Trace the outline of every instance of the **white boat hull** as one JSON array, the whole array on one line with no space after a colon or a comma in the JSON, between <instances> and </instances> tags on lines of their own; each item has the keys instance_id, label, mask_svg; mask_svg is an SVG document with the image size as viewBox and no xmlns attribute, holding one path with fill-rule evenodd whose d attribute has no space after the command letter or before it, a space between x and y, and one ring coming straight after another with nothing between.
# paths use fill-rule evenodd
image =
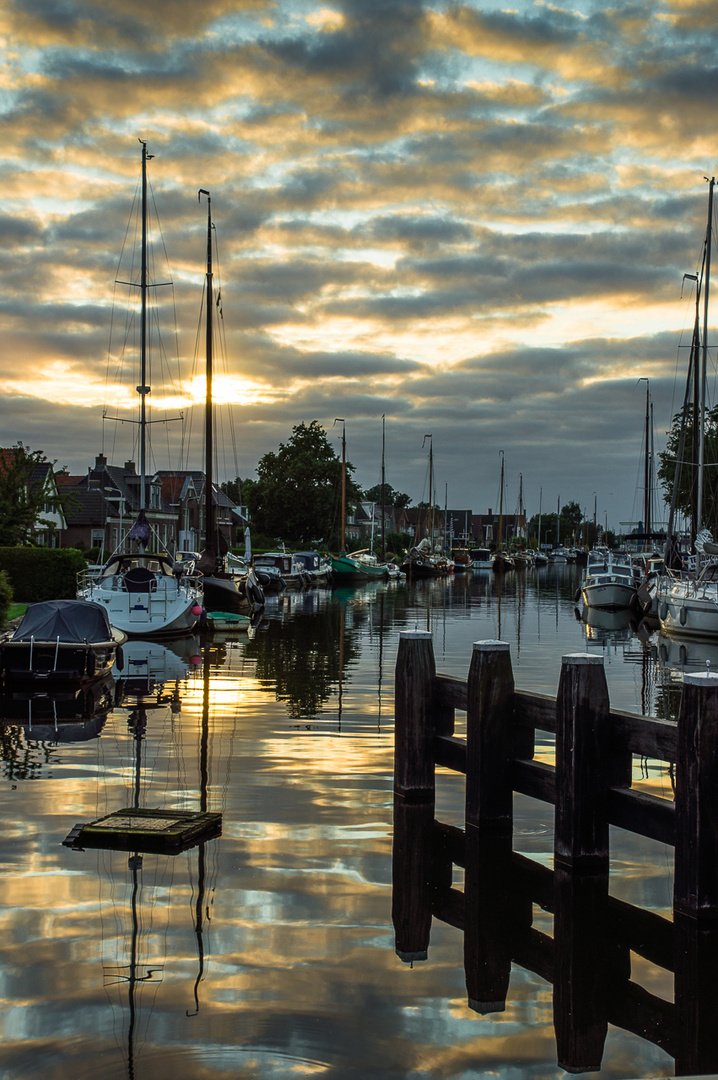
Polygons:
<instances>
[{"instance_id":1,"label":"white boat hull","mask_svg":"<svg viewBox=\"0 0 718 1080\"><path fill-rule=\"evenodd\" d=\"M669 590L658 588L656 595L656 606L661 630L666 634L718 639L718 593L715 588L700 590L691 583L682 583L678 582Z\"/></svg>"},{"instance_id":2,"label":"white boat hull","mask_svg":"<svg viewBox=\"0 0 718 1080\"><path fill-rule=\"evenodd\" d=\"M583 601L586 606L604 609L619 609L628 608L636 591L635 585L616 582L609 582L604 584L584 584L581 589Z\"/></svg>"},{"instance_id":3,"label":"white boat hull","mask_svg":"<svg viewBox=\"0 0 718 1080\"><path fill-rule=\"evenodd\" d=\"M125 591L119 586L116 578L106 578L96 582L89 581L78 593L78 599L90 600L102 604L107 609L111 625L131 637L147 637L185 633L193 629L197 623L202 606L201 590L169 578L159 581L157 591Z\"/></svg>"}]
</instances>

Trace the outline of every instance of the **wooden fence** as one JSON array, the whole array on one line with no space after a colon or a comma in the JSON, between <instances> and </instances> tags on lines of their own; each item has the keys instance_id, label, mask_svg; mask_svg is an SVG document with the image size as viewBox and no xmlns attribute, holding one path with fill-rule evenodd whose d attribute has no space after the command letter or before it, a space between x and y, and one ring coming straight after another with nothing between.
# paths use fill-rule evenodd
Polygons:
<instances>
[{"instance_id":1,"label":"wooden fence","mask_svg":"<svg viewBox=\"0 0 718 1080\"><path fill-rule=\"evenodd\" d=\"M554 1016L559 1064L571 1071L599 1069L608 1022L651 1040L675 1057L677 1074L717 1071L718 1057L712 1026L718 998L715 975L718 952L718 675L686 675L678 723L612 711L601 657L582 654L563 657L557 698L515 690L508 644L494 641L475 643L467 680L437 674L430 632L401 632L395 684L395 816L393 866L393 911L397 953L406 961L427 956L432 917L438 917L464 931L464 962L469 1004L482 1013L504 1008L512 961L539 974L554 985ZM673 921L609 897L610 825L674 846ZM512 851L513 792L537 798L554 805L554 869L549 869ZM434 820L436 764L466 774L465 829L457 829ZM633 755L669 762L674 769L675 801L631 790ZM631 952L674 973L674 1002L666 1002L631 980ZM555 767L534 759L537 730L555 734ZM553 939L532 927L534 904L554 915ZM454 737L455 709L466 711L466 740ZM452 887L453 864L464 868L464 892Z\"/></svg>"}]
</instances>

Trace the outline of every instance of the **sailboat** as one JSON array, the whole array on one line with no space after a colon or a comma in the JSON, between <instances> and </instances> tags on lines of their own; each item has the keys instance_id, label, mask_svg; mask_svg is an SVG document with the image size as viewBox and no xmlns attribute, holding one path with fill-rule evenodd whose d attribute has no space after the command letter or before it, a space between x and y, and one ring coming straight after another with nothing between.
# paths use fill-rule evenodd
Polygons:
<instances>
[{"instance_id":1,"label":"sailboat","mask_svg":"<svg viewBox=\"0 0 718 1080\"><path fill-rule=\"evenodd\" d=\"M433 468L433 435L424 435L424 444L429 438L429 536L423 538L408 551L401 566L401 571L412 579L444 576L448 571L448 560L435 558L432 552L432 543L434 528L434 491Z\"/></svg>"},{"instance_id":2,"label":"sailboat","mask_svg":"<svg viewBox=\"0 0 718 1080\"><path fill-rule=\"evenodd\" d=\"M148 382L148 293L153 286L149 281L147 232L148 220L147 177L147 144L141 141L142 151L141 180L141 260L139 284L132 282L140 291L140 381L137 391L140 397L139 434L140 464L138 516L126 540L136 548L126 552L124 539L97 576L86 574L81 577L76 599L98 603L107 610L111 625L129 636L140 637L185 633L194 627L203 611L203 592L200 580L185 573L167 553L151 550L152 528L146 514L148 481L146 465L148 424L146 402L150 389Z\"/></svg>"},{"instance_id":3,"label":"sailboat","mask_svg":"<svg viewBox=\"0 0 718 1080\"><path fill-rule=\"evenodd\" d=\"M500 487L499 498L499 525L498 548L494 555L492 565L492 569L496 572L501 573L514 568L514 562L511 556L507 551L503 550L503 501L504 479L504 452L500 450L501 458Z\"/></svg>"},{"instance_id":4,"label":"sailboat","mask_svg":"<svg viewBox=\"0 0 718 1080\"><path fill-rule=\"evenodd\" d=\"M333 580L340 584L359 583L374 580L388 580L388 566L379 562L372 552L362 551L346 553L346 445L345 422L342 418L336 418L335 423L342 422L342 457L341 538L341 550L338 556L331 555L332 574Z\"/></svg>"},{"instance_id":5,"label":"sailboat","mask_svg":"<svg viewBox=\"0 0 718 1080\"><path fill-rule=\"evenodd\" d=\"M213 402L214 332L213 324L214 304L213 276L211 196L209 191L200 188L198 199L205 195L207 202L207 235L205 289L206 311L205 336L206 361L205 426L205 486L204 495L205 517L205 547L200 556L197 568L202 576L205 608L209 617L218 613L238 614L246 600L242 594L236 577L228 571L227 564L228 544L218 528L214 495L214 425Z\"/></svg>"},{"instance_id":6,"label":"sailboat","mask_svg":"<svg viewBox=\"0 0 718 1080\"><path fill-rule=\"evenodd\" d=\"M713 198L715 177L709 180L708 219L704 248L702 273L697 276L696 313L683 412L683 424L678 447L673 494L670 508L665 558L666 570L658 577L654 603L662 631L668 634L718 638L718 546L711 540L702 523L705 398L706 390L708 314L713 218ZM673 569L675 547L673 531L680 462L682 458L686 419L692 408L694 437L695 499L691 533L698 562L705 560L697 575L684 570ZM700 303L703 298L703 332L701 341L700 324ZM689 402L691 382L694 388L692 407Z\"/></svg>"}]
</instances>

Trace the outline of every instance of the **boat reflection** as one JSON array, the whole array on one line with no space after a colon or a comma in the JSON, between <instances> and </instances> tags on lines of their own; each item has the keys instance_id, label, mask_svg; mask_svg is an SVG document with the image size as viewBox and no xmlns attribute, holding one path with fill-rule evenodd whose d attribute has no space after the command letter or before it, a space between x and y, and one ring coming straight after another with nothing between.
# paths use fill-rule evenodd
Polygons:
<instances>
[{"instance_id":1,"label":"boat reflection","mask_svg":"<svg viewBox=\"0 0 718 1080\"><path fill-rule=\"evenodd\" d=\"M119 680L122 698L128 695L143 698L159 691L168 684L176 684L184 680L190 671L200 666L202 662L202 649L199 637L191 635L165 641L137 639L130 639L123 648L124 656L124 665L121 671L112 669Z\"/></svg>"},{"instance_id":2,"label":"boat reflection","mask_svg":"<svg viewBox=\"0 0 718 1080\"><path fill-rule=\"evenodd\" d=\"M22 689L6 687L0 695L0 724L22 726L27 739L40 742L71 742L84 741L98 737L104 726L109 712L114 708L117 698L117 682L110 671L89 685L70 688L45 687L36 693L28 687Z\"/></svg>"}]
</instances>

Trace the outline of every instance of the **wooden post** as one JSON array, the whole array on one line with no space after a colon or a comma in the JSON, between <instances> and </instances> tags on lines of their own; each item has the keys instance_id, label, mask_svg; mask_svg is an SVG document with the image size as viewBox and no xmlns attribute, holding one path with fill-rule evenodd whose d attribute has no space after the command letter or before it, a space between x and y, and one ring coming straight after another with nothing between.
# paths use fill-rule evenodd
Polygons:
<instances>
[{"instance_id":1,"label":"wooden post","mask_svg":"<svg viewBox=\"0 0 718 1080\"><path fill-rule=\"evenodd\" d=\"M432 639L429 630L400 631L395 674L395 744L394 789L396 793L414 801L433 800L435 789L433 699L436 670Z\"/></svg>"},{"instance_id":2,"label":"wooden post","mask_svg":"<svg viewBox=\"0 0 718 1080\"><path fill-rule=\"evenodd\" d=\"M608 1026L607 1015L607 984L612 947L606 938L606 911L608 895L608 869L597 875L569 871L559 866L554 870L554 984L553 1001L558 1063L566 1072L575 1073L600 1070Z\"/></svg>"},{"instance_id":3,"label":"wooden post","mask_svg":"<svg viewBox=\"0 0 718 1080\"><path fill-rule=\"evenodd\" d=\"M482 1014L504 1010L509 986L513 953L516 903L511 894L511 835L500 831L467 827L465 845L464 908L464 967L469 1008Z\"/></svg>"},{"instance_id":4,"label":"wooden post","mask_svg":"<svg viewBox=\"0 0 718 1080\"><path fill-rule=\"evenodd\" d=\"M506 642L489 640L474 642L467 686L466 816L466 827L498 827L511 831L513 812L513 795L509 771L513 740L513 709L514 685L509 646Z\"/></svg>"},{"instance_id":5,"label":"wooden post","mask_svg":"<svg viewBox=\"0 0 718 1080\"><path fill-rule=\"evenodd\" d=\"M605 794L607 789L609 748L608 730L610 705L602 657L591 654L574 654L563 657L557 700L556 751L556 795L554 853L555 862L570 868L601 872L608 868L609 852L608 842L609 832L605 814Z\"/></svg>"},{"instance_id":6,"label":"wooden post","mask_svg":"<svg viewBox=\"0 0 718 1080\"><path fill-rule=\"evenodd\" d=\"M718 1045L715 1038L715 982L718 959L718 926L708 926L678 913L674 917L675 966L674 1004L675 1029L673 1050L676 1076L717 1074L718 1066Z\"/></svg>"},{"instance_id":7,"label":"wooden post","mask_svg":"<svg viewBox=\"0 0 718 1080\"><path fill-rule=\"evenodd\" d=\"M394 927L396 953L403 962L410 963L427 959L432 918L433 876L433 841L434 807L432 803L409 803L396 794L394 800L394 830L392 852L392 919Z\"/></svg>"},{"instance_id":8,"label":"wooden post","mask_svg":"<svg viewBox=\"0 0 718 1080\"><path fill-rule=\"evenodd\" d=\"M678 725L678 757L676 770L674 910L696 919L718 919L718 675L702 673L685 675Z\"/></svg>"}]
</instances>

